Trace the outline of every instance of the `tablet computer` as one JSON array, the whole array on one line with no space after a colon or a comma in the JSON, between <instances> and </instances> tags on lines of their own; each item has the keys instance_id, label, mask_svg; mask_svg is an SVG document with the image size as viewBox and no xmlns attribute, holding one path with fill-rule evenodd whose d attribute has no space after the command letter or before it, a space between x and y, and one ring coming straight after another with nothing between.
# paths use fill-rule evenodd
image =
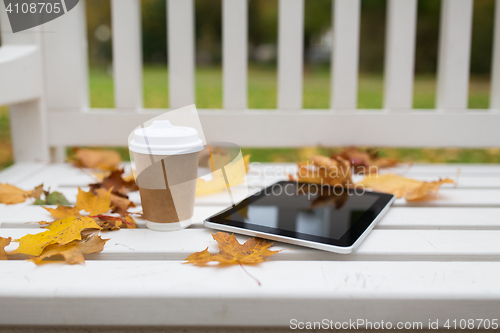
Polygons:
<instances>
[{"instance_id":1,"label":"tablet computer","mask_svg":"<svg viewBox=\"0 0 500 333\"><path fill-rule=\"evenodd\" d=\"M245 199L236 205L206 219L203 224L210 228L252 236L339 253L351 253L374 227L390 207L395 198L392 194L365 191L362 187L352 189L286 181L280 181Z\"/></svg>"}]
</instances>

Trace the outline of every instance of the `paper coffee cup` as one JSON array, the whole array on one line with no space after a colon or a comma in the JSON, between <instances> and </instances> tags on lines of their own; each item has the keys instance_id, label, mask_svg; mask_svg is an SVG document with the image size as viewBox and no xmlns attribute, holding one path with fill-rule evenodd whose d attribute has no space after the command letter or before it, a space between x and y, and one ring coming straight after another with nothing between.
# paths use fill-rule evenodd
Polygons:
<instances>
[{"instance_id":1,"label":"paper coffee cup","mask_svg":"<svg viewBox=\"0 0 500 333\"><path fill-rule=\"evenodd\" d=\"M204 148L203 143L195 129L188 127L174 126L167 120L156 120L149 126L136 129L132 140L129 144L129 148L132 153L136 179L140 193L144 219L148 228L163 231L180 229L189 226L193 215L198 167L198 153Z\"/></svg>"}]
</instances>

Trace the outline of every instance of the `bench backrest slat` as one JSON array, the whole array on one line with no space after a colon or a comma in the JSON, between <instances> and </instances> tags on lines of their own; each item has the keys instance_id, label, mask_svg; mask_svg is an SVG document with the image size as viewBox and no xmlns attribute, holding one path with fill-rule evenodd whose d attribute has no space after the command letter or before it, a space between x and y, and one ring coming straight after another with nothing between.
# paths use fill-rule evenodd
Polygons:
<instances>
[{"instance_id":1,"label":"bench backrest slat","mask_svg":"<svg viewBox=\"0 0 500 333\"><path fill-rule=\"evenodd\" d=\"M468 108L468 103L469 72L472 26L473 0L442 0L441 5L441 13L438 62L437 85L436 108L452 112L459 110L464 111Z\"/></svg>"},{"instance_id":2,"label":"bench backrest slat","mask_svg":"<svg viewBox=\"0 0 500 333\"><path fill-rule=\"evenodd\" d=\"M413 90L415 58L416 30L417 6L417 0L407 0L403 1L395 0L388 0L387 5L387 21L384 72L384 108L389 110L408 111L413 108Z\"/></svg>"},{"instance_id":3,"label":"bench backrest slat","mask_svg":"<svg viewBox=\"0 0 500 333\"><path fill-rule=\"evenodd\" d=\"M142 96L142 60L141 15L140 1L135 0L111 0L111 15L113 38L112 37L113 51L113 69L114 87L115 107L121 109L129 109L133 110L142 108L143 103Z\"/></svg>"},{"instance_id":4,"label":"bench backrest slat","mask_svg":"<svg viewBox=\"0 0 500 333\"><path fill-rule=\"evenodd\" d=\"M355 110L357 106L358 86L359 41L361 2L360 0L335 0L333 4L333 41L332 64L331 68L332 73L331 109Z\"/></svg>"},{"instance_id":5,"label":"bench backrest slat","mask_svg":"<svg viewBox=\"0 0 500 333\"><path fill-rule=\"evenodd\" d=\"M279 6L278 29L278 88L277 105L278 109L301 109L303 96L303 54L304 6L304 0L279 0Z\"/></svg>"},{"instance_id":6,"label":"bench backrest slat","mask_svg":"<svg viewBox=\"0 0 500 333\"><path fill-rule=\"evenodd\" d=\"M173 109L178 108L195 103L195 74L194 21L194 0L167 0L168 61L169 69L169 106Z\"/></svg>"},{"instance_id":7,"label":"bench backrest slat","mask_svg":"<svg viewBox=\"0 0 500 333\"><path fill-rule=\"evenodd\" d=\"M222 0L222 39L223 43L222 48L223 55L222 59L223 63L223 107L227 109L246 109L248 105L247 80L248 64L248 0Z\"/></svg>"}]
</instances>

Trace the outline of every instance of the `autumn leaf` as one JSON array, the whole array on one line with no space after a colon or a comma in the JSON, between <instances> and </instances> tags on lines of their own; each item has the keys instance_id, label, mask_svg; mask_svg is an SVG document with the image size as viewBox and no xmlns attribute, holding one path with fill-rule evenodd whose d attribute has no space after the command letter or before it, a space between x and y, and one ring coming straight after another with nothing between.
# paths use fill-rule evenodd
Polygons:
<instances>
[{"instance_id":1,"label":"autumn leaf","mask_svg":"<svg viewBox=\"0 0 500 333\"><path fill-rule=\"evenodd\" d=\"M43 185L39 185L33 190L29 191L25 191L15 186L8 184L4 184L0 183L0 203L7 204L15 204L24 202L28 198L35 198L40 196L43 191Z\"/></svg>"},{"instance_id":2,"label":"autumn leaf","mask_svg":"<svg viewBox=\"0 0 500 333\"><path fill-rule=\"evenodd\" d=\"M92 216L98 225L101 226L102 230L116 230L126 228L137 228L135 220L129 215L124 216L122 217L118 217L106 215L99 215L95 216Z\"/></svg>"},{"instance_id":3,"label":"autumn leaf","mask_svg":"<svg viewBox=\"0 0 500 333\"><path fill-rule=\"evenodd\" d=\"M212 261L218 262L221 265L244 264L256 264L262 262L266 258L279 252L280 251L270 251L269 248L274 243L258 238L250 238L243 244L239 243L233 234L230 235L222 232L217 232L216 234L212 234L213 239L217 241L219 248L219 253L215 254L210 254L208 247L203 251L194 253L189 256L186 263L189 263L197 265L204 265Z\"/></svg>"},{"instance_id":4,"label":"autumn leaf","mask_svg":"<svg viewBox=\"0 0 500 333\"><path fill-rule=\"evenodd\" d=\"M103 179L101 183L91 184L90 186L93 191L98 188L102 188L107 189L113 188L112 193L120 196L127 197L127 191L137 191L138 187L134 179L129 177L126 181L123 177L124 169L119 170L115 170L111 172L108 176Z\"/></svg>"},{"instance_id":5,"label":"autumn leaf","mask_svg":"<svg viewBox=\"0 0 500 333\"><path fill-rule=\"evenodd\" d=\"M111 208L111 190L107 191L105 190L98 196L90 192L92 191L86 192L78 188L77 202L74 207L62 206L60 205L56 208L42 207L45 209L53 216L56 218L61 219L71 216L79 216L82 209L91 215L97 215L102 214L108 212Z\"/></svg>"},{"instance_id":6,"label":"autumn leaf","mask_svg":"<svg viewBox=\"0 0 500 333\"><path fill-rule=\"evenodd\" d=\"M29 260L38 265L45 259L58 255L62 255L67 264L76 264L85 263L84 254L96 253L102 251L106 242L110 239L103 239L96 233L94 233L80 241L73 241L64 245L52 244L46 247L40 255Z\"/></svg>"},{"instance_id":7,"label":"autumn leaf","mask_svg":"<svg viewBox=\"0 0 500 333\"><path fill-rule=\"evenodd\" d=\"M370 149L362 150L356 147L349 147L337 154L331 154L331 158L341 157L349 162L353 169L358 173L364 173L368 174L372 172L372 169L392 167L398 165L398 160L394 158L386 158L378 156L377 150Z\"/></svg>"},{"instance_id":8,"label":"autumn leaf","mask_svg":"<svg viewBox=\"0 0 500 333\"><path fill-rule=\"evenodd\" d=\"M43 184L42 184L38 186L32 191L31 197L37 199L39 199L44 192L43 188Z\"/></svg>"},{"instance_id":9,"label":"autumn leaf","mask_svg":"<svg viewBox=\"0 0 500 333\"><path fill-rule=\"evenodd\" d=\"M298 164L297 181L301 182L334 186L338 185L343 186L347 186L352 183L352 178L350 165L348 161L340 157L330 158L319 155L310 156L310 162L302 162Z\"/></svg>"},{"instance_id":10,"label":"autumn leaf","mask_svg":"<svg viewBox=\"0 0 500 333\"><path fill-rule=\"evenodd\" d=\"M429 182L420 181L413 179L407 178L394 174L387 174L383 175L372 175L367 177L362 181L355 185L362 185L375 191L393 194L398 198L404 197L407 201L426 200L436 198L439 189L442 184L449 183L454 183L454 181L448 178L437 181Z\"/></svg>"},{"instance_id":11,"label":"autumn leaf","mask_svg":"<svg viewBox=\"0 0 500 333\"><path fill-rule=\"evenodd\" d=\"M0 237L0 260L7 260L7 254L5 250L5 247L9 245L11 241L11 238L4 238Z\"/></svg>"},{"instance_id":12,"label":"autumn leaf","mask_svg":"<svg viewBox=\"0 0 500 333\"><path fill-rule=\"evenodd\" d=\"M47 231L36 234L29 234L14 241L19 242L19 247L11 253L16 254L20 253L35 256L40 255L47 246L53 244L57 244L62 245L67 244L75 240L81 240L81 232L86 229L102 229L92 218L86 217L78 217L74 216L59 220L58 220L46 227Z\"/></svg>"},{"instance_id":13,"label":"autumn leaf","mask_svg":"<svg viewBox=\"0 0 500 333\"><path fill-rule=\"evenodd\" d=\"M117 213L123 216L128 214L128 208L132 207L136 207L136 205L131 201L126 198L110 193L110 191L113 189L107 190L103 188L99 188L95 190L94 191L97 196L98 197L110 195L110 203L112 210L113 213Z\"/></svg>"},{"instance_id":14,"label":"autumn leaf","mask_svg":"<svg viewBox=\"0 0 500 333\"><path fill-rule=\"evenodd\" d=\"M99 150L81 149L76 150L76 160L74 161L75 165L80 167L94 169L109 170L113 170L117 169L122 161L120 155L116 151L108 150Z\"/></svg>"},{"instance_id":15,"label":"autumn leaf","mask_svg":"<svg viewBox=\"0 0 500 333\"><path fill-rule=\"evenodd\" d=\"M51 192L45 191L45 199L38 198L34 201L33 205L69 205L70 203L62 193L57 191Z\"/></svg>"}]
</instances>

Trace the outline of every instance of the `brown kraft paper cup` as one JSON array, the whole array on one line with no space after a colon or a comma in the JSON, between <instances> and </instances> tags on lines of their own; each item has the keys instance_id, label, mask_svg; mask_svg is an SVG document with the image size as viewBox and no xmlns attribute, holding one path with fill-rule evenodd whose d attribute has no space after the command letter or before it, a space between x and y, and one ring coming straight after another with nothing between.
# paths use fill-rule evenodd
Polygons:
<instances>
[{"instance_id":1,"label":"brown kraft paper cup","mask_svg":"<svg viewBox=\"0 0 500 333\"><path fill-rule=\"evenodd\" d=\"M182 228L190 224L189 220L193 217L198 167L198 152L185 154L171 155L155 155L143 154L134 152L134 159L137 178L137 183L139 188L144 219L151 222L166 224L163 228L159 226L162 230ZM180 222L186 224L175 228L172 224Z\"/></svg>"}]
</instances>

